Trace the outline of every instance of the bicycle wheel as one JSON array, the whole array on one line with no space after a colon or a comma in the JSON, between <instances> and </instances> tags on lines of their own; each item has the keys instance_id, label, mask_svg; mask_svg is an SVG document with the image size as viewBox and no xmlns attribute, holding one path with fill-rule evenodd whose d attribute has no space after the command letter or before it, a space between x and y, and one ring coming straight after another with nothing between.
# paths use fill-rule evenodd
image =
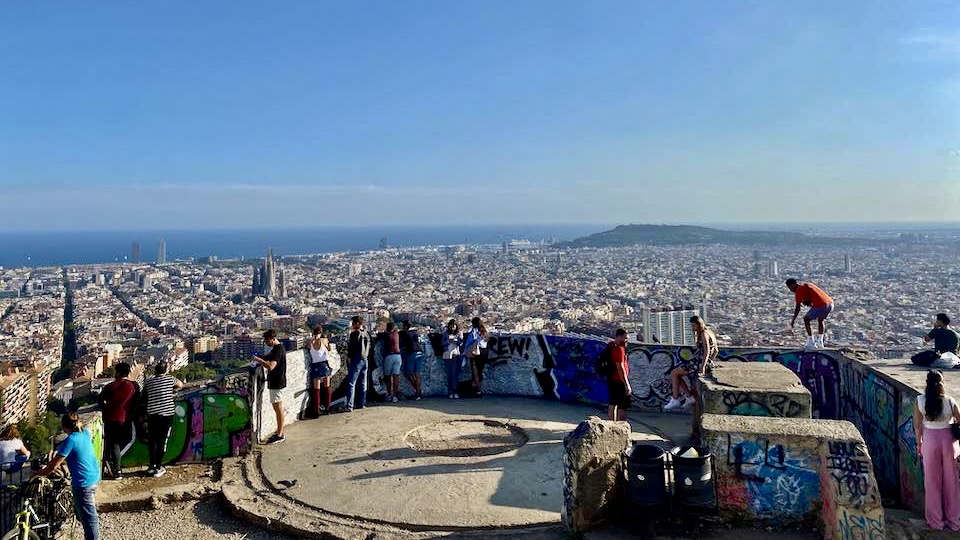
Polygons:
<instances>
[{"instance_id":1,"label":"bicycle wheel","mask_svg":"<svg viewBox=\"0 0 960 540\"><path fill-rule=\"evenodd\" d=\"M0 540L40 540L39 536L35 532L31 531L27 531L21 530L15 527L6 533Z\"/></svg>"},{"instance_id":2,"label":"bicycle wheel","mask_svg":"<svg viewBox=\"0 0 960 540\"><path fill-rule=\"evenodd\" d=\"M73 538L76 530L77 523L72 492L67 486L58 491L55 497L52 515L48 518L51 525L51 532L56 534L62 531L69 531L68 540Z\"/></svg>"}]
</instances>

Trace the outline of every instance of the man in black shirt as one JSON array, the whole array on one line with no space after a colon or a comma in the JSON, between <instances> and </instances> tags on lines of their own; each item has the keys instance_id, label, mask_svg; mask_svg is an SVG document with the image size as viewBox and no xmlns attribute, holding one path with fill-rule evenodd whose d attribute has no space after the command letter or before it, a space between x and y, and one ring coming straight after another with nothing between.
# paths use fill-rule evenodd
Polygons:
<instances>
[{"instance_id":1,"label":"man in black shirt","mask_svg":"<svg viewBox=\"0 0 960 540\"><path fill-rule=\"evenodd\" d=\"M286 365L285 350L276 337L276 332L272 329L267 331L263 334L264 344L271 347L269 354L264 358L254 356L255 361L268 370L267 379L267 385L269 392L270 400L275 412L277 423L277 431L266 440L266 444L276 444L284 441L284 423L285 419L283 407L283 391L286 387Z\"/></svg>"},{"instance_id":2,"label":"man in black shirt","mask_svg":"<svg viewBox=\"0 0 960 540\"><path fill-rule=\"evenodd\" d=\"M351 330L348 341L348 354L349 364L347 380L347 389L345 410L349 412L355 408L360 409L364 408L366 403L367 362L370 346L370 336L364 328L362 316L353 316L351 323ZM359 385L359 392L355 393L358 385Z\"/></svg>"}]
</instances>

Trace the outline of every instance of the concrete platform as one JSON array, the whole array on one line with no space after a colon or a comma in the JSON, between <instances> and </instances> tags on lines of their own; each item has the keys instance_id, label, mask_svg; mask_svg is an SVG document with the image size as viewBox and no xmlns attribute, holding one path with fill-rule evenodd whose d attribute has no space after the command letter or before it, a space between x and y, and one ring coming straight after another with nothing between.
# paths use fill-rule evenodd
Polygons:
<instances>
[{"instance_id":1,"label":"concrete platform","mask_svg":"<svg viewBox=\"0 0 960 540\"><path fill-rule=\"evenodd\" d=\"M493 397L453 401L440 398L370 406L362 410L296 423L288 429L286 443L264 447L259 461L262 475L272 489L295 504L335 516L394 526L409 530L448 530L512 528L559 524L562 503L563 437L588 416L599 414L596 407L568 405L541 399ZM690 416L643 415L644 421L631 419L634 439L669 445L660 432L689 432ZM449 439L455 455L440 455L433 431ZM413 432L417 441L429 440L429 453L414 450L408 443ZM520 440L513 436L521 430L527 442L511 449ZM664 425L656 428L645 420L663 421ZM492 455L472 455L489 451L506 450ZM489 424L464 422L488 420Z\"/></svg>"},{"instance_id":2,"label":"concrete platform","mask_svg":"<svg viewBox=\"0 0 960 540\"><path fill-rule=\"evenodd\" d=\"M716 366L712 371L710 376L702 379L702 412L709 414L726 414L744 416L766 416L770 417L811 418L812 412L812 398L809 390L805 388L795 373L779 363L767 362L728 362Z\"/></svg>"}]
</instances>

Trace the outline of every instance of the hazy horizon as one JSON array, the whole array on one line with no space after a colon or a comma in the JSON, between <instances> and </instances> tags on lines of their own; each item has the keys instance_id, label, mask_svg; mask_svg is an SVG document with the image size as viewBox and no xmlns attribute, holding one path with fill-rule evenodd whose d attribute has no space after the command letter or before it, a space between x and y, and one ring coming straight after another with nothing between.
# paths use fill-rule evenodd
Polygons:
<instances>
[{"instance_id":1,"label":"hazy horizon","mask_svg":"<svg viewBox=\"0 0 960 540\"><path fill-rule=\"evenodd\" d=\"M5 6L0 23L0 74L0 183L5 203L0 223L3 230L98 230L224 227L322 227L336 225L448 225L573 223L817 223L952 220L960 204L960 31L943 21L960 20L959 3L933 0L907 4L854 2L790 4L746 1L657 4L616 0L595 4L453 2L396 3L381 0L362 3L292 1L266 10L256 2L133 4L113 1L81 6L42 1Z\"/></svg>"}]
</instances>

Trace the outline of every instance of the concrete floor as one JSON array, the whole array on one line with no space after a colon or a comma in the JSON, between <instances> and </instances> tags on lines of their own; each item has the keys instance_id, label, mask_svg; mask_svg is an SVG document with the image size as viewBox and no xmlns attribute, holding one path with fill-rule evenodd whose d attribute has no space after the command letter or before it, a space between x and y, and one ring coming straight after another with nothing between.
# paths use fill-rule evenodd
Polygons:
<instances>
[{"instance_id":1,"label":"concrete floor","mask_svg":"<svg viewBox=\"0 0 960 540\"><path fill-rule=\"evenodd\" d=\"M439 398L371 406L365 409L296 423L288 428L285 443L264 448L260 464L265 477L286 496L309 506L344 516L373 521L434 529L504 527L559 522L562 497L563 459L562 438L589 415L604 415L599 408L564 404L540 399L488 397L455 401ZM455 419L493 419L524 429L530 441L516 450L495 455L475 457L449 457L423 454L410 449L403 437L418 427ZM630 417L635 439L669 446L663 435L685 437L689 432L689 415L635 415Z\"/></svg>"}]
</instances>

